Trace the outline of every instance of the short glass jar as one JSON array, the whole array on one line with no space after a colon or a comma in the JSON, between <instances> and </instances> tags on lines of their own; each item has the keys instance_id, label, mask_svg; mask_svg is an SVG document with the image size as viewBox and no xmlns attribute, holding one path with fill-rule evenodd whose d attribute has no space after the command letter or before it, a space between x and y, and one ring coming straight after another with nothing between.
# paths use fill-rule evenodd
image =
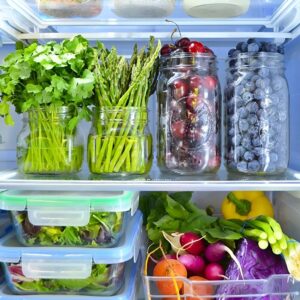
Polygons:
<instances>
[{"instance_id":1,"label":"short glass jar","mask_svg":"<svg viewBox=\"0 0 300 300\"><path fill-rule=\"evenodd\" d=\"M221 94L217 71L216 57L212 54L188 54L183 52L166 57L162 57L160 63L160 75L157 88L159 124L158 133L158 163L159 167L162 172L169 172L186 175L200 174L206 172L215 172L219 169L221 161L220 147L221 149L220 116Z\"/></svg>"},{"instance_id":2,"label":"short glass jar","mask_svg":"<svg viewBox=\"0 0 300 300\"><path fill-rule=\"evenodd\" d=\"M260 53L242 53L237 56L228 60L227 83L225 90L225 160L226 166L229 172L237 172L241 173L262 175L267 174L279 174L283 172L287 169L289 160L289 93L287 81L284 72L284 56L278 53L270 53L262 52Z\"/></svg>"},{"instance_id":3,"label":"short glass jar","mask_svg":"<svg viewBox=\"0 0 300 300\"><path fill-rule=\"evenodd\" d=\"M31 110L23 116L23 127L17 139L17 160L19 171L26 174L67 174L79 172L83 163L84 145L83 138L78 128L70 129L69 122L74 117L75 109L72 107L46 107L46 106Z\"/></svg>"},{"instance_id":4,"label":"short glass jar","mask_svg":"<svg viewBox=\"0 0 300 300\"><path fill-rule=\"evenodd\" d=\"M88 139L88 163L90 171L95 174L122 175L145 174L149 172L152 164L152 137L148 128L148 114L146 109L137 107L104 107L100 108L95 108L92 125Z\"/></svg>"}]
</instances>

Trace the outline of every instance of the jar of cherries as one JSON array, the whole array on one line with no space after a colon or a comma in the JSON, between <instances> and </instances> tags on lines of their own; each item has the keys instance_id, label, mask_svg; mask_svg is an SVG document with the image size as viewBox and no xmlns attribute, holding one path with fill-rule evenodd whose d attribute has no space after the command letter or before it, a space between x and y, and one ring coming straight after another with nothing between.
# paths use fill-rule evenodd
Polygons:
<instances>
[{"instance_id":1,"label":"jar of cherries","mask_svg":"<svg viewBox=\"0 0 300 300\"><path fill-rule=\"evenodd\" d=\"M212 51L204 46L199 42L191 42L188 38L183 38L175 43L175 45L166 45L162 48L160 64L160 75L157 90L159 118L158 135L158 163L159 167L162 172L171 172L184 175L189 175L198 174L206 172L215 172L219 169L220 165L221 138L220 134L220 115L221 95L220 86L217 74L217 68L216 57Z\"/></svg>"}]
</instances>

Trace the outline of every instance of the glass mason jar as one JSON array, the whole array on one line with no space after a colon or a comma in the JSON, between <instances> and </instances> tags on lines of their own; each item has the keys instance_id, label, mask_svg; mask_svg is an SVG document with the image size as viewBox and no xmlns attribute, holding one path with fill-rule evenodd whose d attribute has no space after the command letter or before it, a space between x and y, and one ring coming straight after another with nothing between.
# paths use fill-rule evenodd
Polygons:
<instances>
[{"instance_id":1,"label":"glass mason jar","mask_svg":"<svg viewBox=\"0 0 300 300\"><path fill-rule=\"evenodd\" d=\"M71 130L69 128L69 122L74 116L75 108L67 107L60 107L56 108L50 107L44 107L31 110L23 116L23 127L17 139L17 160L19 171L26 174L68 174L80 171L83 162L84 146L83 138L78 128Z\"/></svg>"},{"instance_id":2,"label":"glass mason jar","mask_svg":"<svg viewBox=\"0 0 300 300\"><path fill-rule=\"evenodd\" d=\"M94 115L90 132L88 139L88 164L91 173L98 174L120 175L145 174L149 172L152 164L152 137L147 126L148 117L147 110L137 107L118 107L112 108L108 107L94 108Z\"/></svg>"},{"instance_id":3,"label":"glass mason jar","mask_svg":"<svg viewBox=\"0 0 300 300\"><path fill-rule=\"evenodd\" d=\"M278 53L268 53L263 52L254 54L243 53L234 58L230 58L228 62L229 66L227 73L227 85L225 91L225 158L228 171L250 174L278 174L283 172L287 169L289 158L289 94L288 85L284 73L284 56Z\"/></svg>"},{"instance_id":4,"label":"glass mason jar","mask_svg":"<svg viewBox=\"0 0 300 300\"><path fill-rule=\"evenodd\" d=\"M166 58L162 56L160 64L160 75L157 90L159 117L158 140L158 165L162 172L171 172L186 175L200 174L206 172L215 172L219 169L221 160L220 147L221 149L220 116L221 94L217 72L216 57L211 54L195 54L179 53Z\"/></svg>"}]
</instances>

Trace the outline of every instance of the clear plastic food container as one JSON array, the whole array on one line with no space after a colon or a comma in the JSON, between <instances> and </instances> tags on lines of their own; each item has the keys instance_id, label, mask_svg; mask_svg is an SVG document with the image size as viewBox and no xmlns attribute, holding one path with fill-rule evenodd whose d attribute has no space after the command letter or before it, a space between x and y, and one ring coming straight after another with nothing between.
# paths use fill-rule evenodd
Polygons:
<instances>
[{"instance_id":1,"label":"clear plastic food container","mask_svg":"<svg viewBox=\"0 0 300 300\"><path fill-rule=\"evenodd\" d=\"M176 1L174 0L146 0L142 1L138 0L114 0L114 12L118 15L122 17L131 18L158 18L165 17L171 14L174 10Z\"/></svg>"},{"instance_id":2,"label":"clear plastic food container","mask_svg":"<svg viewBox=\"0 0 300 300\"><path fill-rule=\"evenodd\" d=\"M126 262L125 267L125 280L124 285L116 295L110 296L99 296L75 295L70 296L68 295L56 295L56 299L63 300L67 299L78 300L138 300L138 295L140 280L139 282L140 276L141 260L141 256L140 254L138 260L135 264L133 260ZM0 288L0 299L11 300L20 300L20 295L13 294L4 283ZM24 295L21 299L32 300L37 300L37 295ZM53 295L45 295L41 296L38 296L39 298L45 300L53 300Z\"/></svg>"},{"instance_id":3,"label":"clear plastic food container","mask_svg":"<svg viewBox=\"0 0 300 300\"><path fill-rule=\"evenodd\" d=\"M51 16L58 18L83 17L92 17L96 16L100 14L102 10L102 0L37 0L37 4L39 11L46 15Z\"/></svg>"},{"instance_id":4,"label":"clear plastic food container","mask_svg":"<svg viewBox=\"0 0 300 300\"><path fill-rule=\"evenodd\" d=\"M12 229L11 221L9 217L9 215L6 211L0 210L0 238L9 233Z\"/></svg>"},{"instance_id":5,"label":"clear plastic food container","mask_svg":"<svg viewBox=\"0 0 300 300\"><path fill-rule=\"evenodd\" d=\"M0 261L4 266L5 277L8 287L13 293L22 294L58 294L108 296L116 294L124 284L125 276L125 263L133 259L136 262L141 248L143 239L142 230L142 214L138 211L128 224L126 232L117 246L113 248L98 249L76 248L49 248L23 247L19 245L14 234L8 235L0 240Z\"/></svg>"},{"instance_id":6,"label":"clear plastic food container","mask_svg":"<svg viewBox=\"0 0 300 300\"><path fill-rule=\"evenodd\" d=\"M139 194L136 192L86 192L81 194L70 192L30 191L7 191L0 194L0 208L10 211L18 240L25 246L70 246L93 247L110 247L116 244L123 234L130 214L133 215L138 207Z\"/></svg>"}]
</instances>

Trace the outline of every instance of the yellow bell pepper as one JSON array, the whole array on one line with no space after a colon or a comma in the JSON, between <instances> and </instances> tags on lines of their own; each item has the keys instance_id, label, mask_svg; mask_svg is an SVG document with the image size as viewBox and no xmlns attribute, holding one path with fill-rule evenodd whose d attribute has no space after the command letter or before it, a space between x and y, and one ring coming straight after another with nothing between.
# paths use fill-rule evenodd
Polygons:
<instances>
[{"instance_id":1,"label":"yellow bell pepper","mask_svg":"<svg viewBox=\"0 0 300 300\"><path fill-rule=\"evenodd\" d=\"M258 216L263 215L271 217L274 217L274 211L271 203L267 197L264 192L258 191L235 191L229 193L223 201L222 204L221 211L225 219L236 219L245 220L257 217Z\"/></svg>"}]
</instances>

